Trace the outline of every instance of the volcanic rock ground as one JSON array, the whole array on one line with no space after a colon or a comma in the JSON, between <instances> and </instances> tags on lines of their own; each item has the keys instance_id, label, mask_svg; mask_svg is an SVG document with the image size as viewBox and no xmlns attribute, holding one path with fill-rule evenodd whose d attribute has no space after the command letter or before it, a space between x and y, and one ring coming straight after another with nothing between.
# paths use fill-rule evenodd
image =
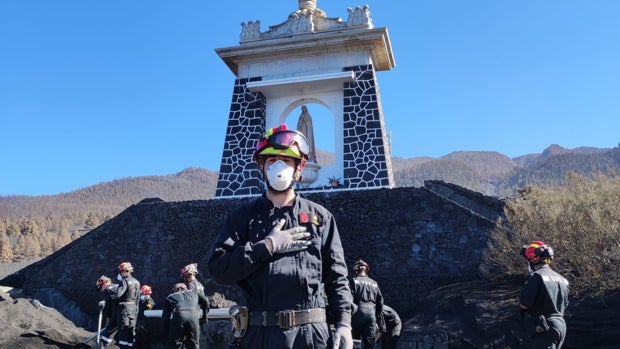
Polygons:
<instances>
[{"instance_id":1,"label":"volcanic rock ground","mask_svg":"<svg viewBox=\"0 0 620 349\"><path fill-rule=\"evenodd\" d=\"M441 336L447 341L440 348L522 349L529 348L527 336L523 333L516 308L519 286L523 283L523 278L515 278L495 283L484 280L474 280L437 289L417 304L414 318L405 320L401 342L404 348L434 349L438 346L422 344L425 338ZM78 327L53 308L45 306L37 300L22 295L19 290L0 286L0 349L51 349L90 348L81 343L94 333ZM620 309L620 290L605 295L573 301L567 310L568 335L563 349L620 349L620 318L617 314ZM0 264L0 279L24 267L30 263ZM205 343L206 348L222 348ZM422 341L413 344L417 339Z\"/></svg>"}]
</instances>

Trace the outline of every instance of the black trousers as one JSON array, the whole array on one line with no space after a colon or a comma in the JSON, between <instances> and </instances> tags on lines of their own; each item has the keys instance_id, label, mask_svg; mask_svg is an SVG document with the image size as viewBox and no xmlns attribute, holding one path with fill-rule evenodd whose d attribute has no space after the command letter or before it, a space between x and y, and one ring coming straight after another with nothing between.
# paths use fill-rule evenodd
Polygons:
<instances>
[{"instance_id":1,"label":"black trousers","mask_svg":"<svg viewBox=\"0 0 620 349\"><path fill-rule=\"evenodd\" d=\"M168 333L166 344L166 349L177 349L183 344L185 349L199 349L200 331L200 326L199 322L200 314L198 310L193 310L189 309L187 310L182 310L174 312L169 324Z\"/></svg>"},{"instance_id":2,"label":"black trousers","mask_svg":"<svg viewBox=\"0 0 620 349\"><path fill-rule=\"evenodd\" d=\"M375 308L373 307L360 306L352 317L352 332L353 338L359 338L361 341L363 349L373 349L375 345L376 331L376 321Z\"/></svg>"}]
</instances>

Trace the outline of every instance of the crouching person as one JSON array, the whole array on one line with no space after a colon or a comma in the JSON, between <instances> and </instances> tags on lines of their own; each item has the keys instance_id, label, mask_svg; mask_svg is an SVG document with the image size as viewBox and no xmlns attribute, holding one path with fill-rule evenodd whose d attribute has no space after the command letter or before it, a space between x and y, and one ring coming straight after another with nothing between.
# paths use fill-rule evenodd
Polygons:
<instances>
[{"instance_id":1,"label":"crouching person","mask_svg":"<svg viewBox=\"0 0 620 349\"><path fill-rule=\"evenodd\" d=\"M174 349L182 347L188 349L199 349L200 331L200 325L205 323L207 315L205 311L201 310L208 306L208 299L194 290L189 290L185 284L181 283L177 283L173 288L172 293L165 298L162 315L164 338L166 338L165 349Z\"/></svg>"}]
</instances>

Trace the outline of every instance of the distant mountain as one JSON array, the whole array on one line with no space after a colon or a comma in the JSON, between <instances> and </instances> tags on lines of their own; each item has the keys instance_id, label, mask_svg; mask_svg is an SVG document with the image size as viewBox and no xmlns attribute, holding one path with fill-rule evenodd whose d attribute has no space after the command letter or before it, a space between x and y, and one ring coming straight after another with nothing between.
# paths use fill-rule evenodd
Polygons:
<instances>
[{"instance_id":1,"label":"distant mountain","mask_svg":"<svg viewBox=\"0 0 620 349\"><path fill-rule=\"evenodd\" d=\"M161 176L128 177L98 184L66 193L56 195L34 196L0 196L0 218L9 217L32 216L44 216L49 214L74 216L78 214L96 212L104 216L112 216L131 205L137 203L146 198L160 198L165 201L177 201L209 199L214 197L218 173L200 168L188 168L176 174Z\"/></svg>"},{"instance_id":2,"label":"distant mountain","mask_svg":"<svg viewBox=\"0 0 620 349\"><path fill-rule=\"evenodd\" d=\"M478 151L457 151L439 158L421 157L407 159L391 158L396 186L401 187L409 186L420 187L427 180L441 180L492 196L510 196L525 185L553 185L561 183L568 172L587 174L601 173L611 175L620 173L620 148L603 148L581 147L573 149L567 149L555 144L545 149L542 153L524 155L512 159L498 152ZM98 184L71 192L54 195L32 197L26 196L0 196L0 218L7 217L44 216L49 214L74 216L80 214L95 212L102 216L113 216L128 206L136 203L145 198L158 197L165 201L182 201L214 198L219 173L199 168L188 168L176 174L163 176L128 177ZM333 163L335 155L318 150L317 155L319 163Z\"/></svg>"},{"instance_id":3,"label":"distant mountain","mask_svg":"<svg viewBox=\"0 0 620 349\"><path fill-rule=\"evenodd\" d=\"M582 147L571 149L564 148L558 145L551 145L540 154L528 154L511 159L506 156L496 152L464 151L455 152L439 158L422 157L409 159L393 158L393 168L396 185L400 187L409 186L422 186L425 180L441 180L455 184L492 196L510 196L515 194L517 190L528 185L560 185L568 173L572 172L588 175L599 173L610 175L620 174L620 150L616 148L604 148Z\"/></svg>"},{"instance_id":4,"label":"distant mountain","mask_svg":"<svg viewBox=\"0 0 620 349\"><path fill-rule=\"evenodd\" d=\"M529 185L547 186L554 185L561 185L566 175L570 172L588 176L599 174L610 176L615 176L620 175L620 148L615 148L599 151L592 148L580 148L566 152L556 148L551 151L543 154L537 159L526 166L513 169L502 181L495 190L496 194L510 195L520 188Z\"/></svg>"}]
</instances>

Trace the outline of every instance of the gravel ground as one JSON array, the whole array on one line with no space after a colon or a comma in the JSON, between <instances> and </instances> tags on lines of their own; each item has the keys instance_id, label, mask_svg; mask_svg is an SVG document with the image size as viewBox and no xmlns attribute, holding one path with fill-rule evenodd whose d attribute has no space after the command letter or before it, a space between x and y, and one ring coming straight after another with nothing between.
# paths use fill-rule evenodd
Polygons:
<instances>
[{"instance_id":1,"label":"gravel ground","mask_svg":"<svg viewBox=\"0 0 620 349\"><path fill-rule=\"evenodd\" d=\"M13 273L18 271L23 268L37 261L38 260L32 260L28 261L19 262L11 263L0 263L0 280Z\"/></svg>"},{"instance_id":2,"label":"gravel ground","mask_svg":"<svg viewBox=\"0 0 620 349\"><path fill-rule=\"evenodd\" d=\"M38 301L21 295L20 290L0 286L0 329L0 348L39 349L71 349L81 347L80 343L92 334L81 328L77 328L73 323L62 316L57 310L45 306ZM32 261L0 264L0 280L34 262Z\"/></svg>"}]
</instances>

